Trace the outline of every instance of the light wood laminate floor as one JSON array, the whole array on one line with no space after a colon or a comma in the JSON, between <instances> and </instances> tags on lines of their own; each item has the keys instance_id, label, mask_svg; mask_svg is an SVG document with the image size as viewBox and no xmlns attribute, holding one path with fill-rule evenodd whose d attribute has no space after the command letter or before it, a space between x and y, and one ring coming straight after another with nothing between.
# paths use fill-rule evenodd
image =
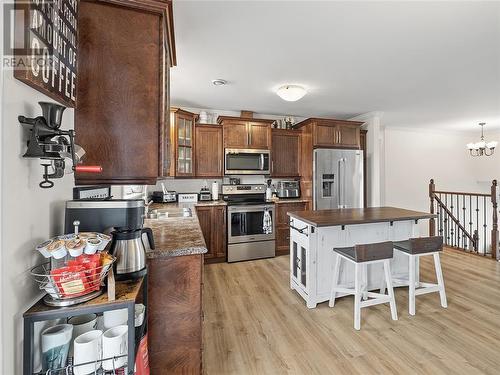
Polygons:
<instances>
[{"instance_id":1,"label":"light wood laminate floor","mask_svg":"<svg viewBox=\"0 0 500 375\"><path fill-rule=\"evenodd\" d=\"M235 374L461 374L500 374L500 263L477 256L446 250L441 257L449 308L441 309L437 292L417 297L417 316L408 316L408 288L395 288L399 320L392 322L388 304L363 309L361 331L353 330L353 297L345 297L338 299L334 308L329 308L326 301L310 311L299 296L289 288L289 256L230 264L225 263L206 265L204 277L204 373L212 375ZM435 281L431 257L421 259L421 281Z\"/></svg>"}]
</instances>

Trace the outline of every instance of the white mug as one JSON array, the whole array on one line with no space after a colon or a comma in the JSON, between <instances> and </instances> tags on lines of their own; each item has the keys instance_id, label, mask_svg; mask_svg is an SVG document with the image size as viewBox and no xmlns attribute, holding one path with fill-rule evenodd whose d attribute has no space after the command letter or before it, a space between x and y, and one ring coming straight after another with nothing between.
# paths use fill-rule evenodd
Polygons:
<instances>
[{"instance_id":1,"label":"white mug","mask_svg":"<svg viewBox=\"0 0 500 375\"><path fill-rule=\"evenodd\" d=\"M104 328L105 330L121 325L127 324L128 318L128 309L124 308L126 309L113 310L105 311L103 314L103 322Z\"/></svg>"},{"instance_id":2,"label":"white mug","mask_svg":"<svg viewBox=\"0 0 500 375\"><path fill-rule=\"evenodd\" d=\"M67 320L69 324L73 325L73 340L79 336L89 331L96 330L97 326L97 315L92 313L90 314L85 314L71 317ZM69 352L72 354L74 349L72 344Z\"/></svg>"},{"instance_id":3,"label":"white mug","mask_svg":"<svg viewBox=\"0 0 500 375\"><path fill-rule=\"evenodd\" d=\"M73 330L73 326L69 324L59 324L45 329L41 334L42 358L42 367L43 371L52 370L65 367L67 359Z\"/></svg>"},{"instance_id":4,"label":"white mug","mask_svg":"<svg viewBox=\"0 0 500 375\"><path fill-rule=\"evenodd\" d=\"M77 337L74 341L74 365L73 373L76 375L83 375L92 374L100 368L100 361L102 357L102 331L96 330L92 330ZM92 362L85 365L77 365L88 362Z\"/></svg>"},{"instance_id":5,"label":"white mug","mask_svg":"<svg viewBox=\"0 0 500 375\"><path fill-rule=\"evenodd\" d=\"M103 361L102 365L104 370L112 370L117 369L123 366L127 363L127 356L126 358L128 343L128 325L121 325L109 329L103 333L103 358L110 358L120 356L125 356L114 360L110 359Z\"/></svg>"}]
</instances>

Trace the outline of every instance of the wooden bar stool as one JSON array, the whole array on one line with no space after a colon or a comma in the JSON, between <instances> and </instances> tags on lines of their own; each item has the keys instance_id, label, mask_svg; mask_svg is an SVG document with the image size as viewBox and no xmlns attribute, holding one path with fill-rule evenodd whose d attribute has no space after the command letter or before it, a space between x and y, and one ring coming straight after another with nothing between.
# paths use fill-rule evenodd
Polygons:
<instances>
[{"instance_id":1,"label":"wooden bar stool","mask_svg":"<svg viewBox=\"0 0 500 375\"><path fill-rule=\"evenodd\" d=\"M398 320L391 275L390 263L389 261L393 256L393 242L387 242L357 245L353 247L341 248L335 248L333 249L336 254L336 260L333 275L331 294L329 302L329 307L334 307L337 293L354 294L354 329L360 330L361 308L384 303L390 303L391 316L393 320ZM375 263L383 263L385 278L387 284L388 296L384 293L375 293L362 290L362 285L363 279L366 279L366 266ZM344 286L338 285L339 274L342 259L354 264L355 268L355 284L354 289Z\"/></svg>"},{"instance_id":2,"label":"wooden bar stool","mask_svg":"<svg viewBox=\"0 0 500 375\"><path fill-rule=\"evenodd\" d=\"M415 315L415 296L439 291L442 308L447 308L447 302L443 275L440 262L440 255L443 245L443 238L440 236L434 236L432 237L414 238L404 241L394 242L394 248L409 257L409 278L406 282L396 279L393 280L395 284L405 285L409 285L409 315ZM437 280L437 284L420 282L416 277L419 272L419 257L433 255L436 276ZM384 290L384 287L381 287L381 294Z\"/></svg>"}]
</instances>

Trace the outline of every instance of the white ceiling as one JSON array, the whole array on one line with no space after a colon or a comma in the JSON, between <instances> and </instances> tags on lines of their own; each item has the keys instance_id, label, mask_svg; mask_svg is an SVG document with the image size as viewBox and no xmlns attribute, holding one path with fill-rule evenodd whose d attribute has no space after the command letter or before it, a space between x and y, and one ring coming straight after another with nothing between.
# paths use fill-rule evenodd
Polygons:
<instances>
[{"instance_id":1,"label":"white ceiling","mask_svg":"<svg viewBox=\"0 0 500 375\"><path fill-rule=\"evenodd\" d=\"M500 2L427 2L247 1L194 1L178 0L173 3L178 66L172 69L171 98L174 105L229 110L246 109L261 113L288 114L298 116L347 118L373 111L384 111L383 123L388 126L429 127L459 130L477 130L476 122L487 121L490 128L500 128ZM298 83L306 86L310 92L301 101L291 103L281 100L273 91L283 83ZM222 87L212 86L211 79L224 78L230 83Z\"/></svg>"}]
</instances>

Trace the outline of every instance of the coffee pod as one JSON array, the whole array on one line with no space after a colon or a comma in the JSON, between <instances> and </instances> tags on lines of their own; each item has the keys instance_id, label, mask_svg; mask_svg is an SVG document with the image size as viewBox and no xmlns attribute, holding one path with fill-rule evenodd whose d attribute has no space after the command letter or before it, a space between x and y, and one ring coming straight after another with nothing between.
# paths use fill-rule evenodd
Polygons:
<instances>
[{"instance_id":1,"label":"coffee pod","mask_svg":"<svg viewBox=\"0 0 500 375\"><path fill-rule=\"evenodd\" d=\"M52 240L48 240L36 246L36 250L40 252L45 258L50 258L51 256L51 254L47 248L53 241Z\"/></svg>"},{"instance_id":2,"label":"coffee pod","mask_svg":"<svg viewBox=\"0 0 500 375\"><path fill-rule=\"evenodd\" d=\"M83 252L83 251L86 246L86 240L82 239L76 239L76 238L65 242L66 243L66 247L72 257L76 257L80 256Z\"/></svg>"},{"instance_id":3,"label":"coffee pod","mask_svg":"<svg viewBox=\"0 0 500 375\"><path fill-rule=\"evenodd\" d=\"M105 249L107 245L111 240L111 236L105 234L99 233L98 232L97 237L102 241L98 248L99 251L101 251Z\"/></svg>"},{"instance_id":4,"label":"coffee pod","mask_svg":"<svg viewBox=\"0 0 500 375\"><path fill-rule=\"evenodd\" d=\"M52 257L56 259L60 259L66 256L67 255L67 251L65 246L65 242L62 240L57 240L53 241L48 245L46 249L48 250Z\"/></svg>"},{"instance_id":5,"label":"coffee pod","mask_svg":"<svg viewBox=\"0 0 500 375\"><path fill-rule=\"evenodd\" d=\"M92 238L88 238L86 242L87 242L84 250L85 254L95 254L101 244L101 242L103 241L96 237L90 237Z\"/></svg>"}]
</instances>

